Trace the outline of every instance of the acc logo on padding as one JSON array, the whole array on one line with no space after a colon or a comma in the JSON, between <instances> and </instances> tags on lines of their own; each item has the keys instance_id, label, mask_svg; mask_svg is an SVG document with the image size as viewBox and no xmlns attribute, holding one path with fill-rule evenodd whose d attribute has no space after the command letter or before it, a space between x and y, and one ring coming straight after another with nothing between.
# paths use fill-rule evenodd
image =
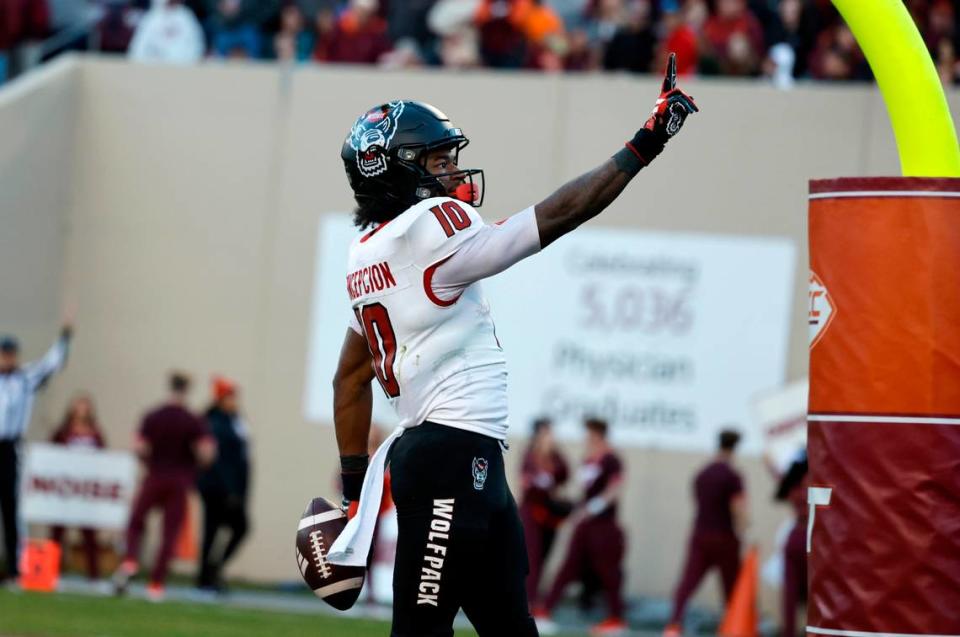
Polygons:
<instances>
[{"instance_id":1,"label":"acc logo on padding","mask_svg":"<svg viewBox=\"0 0 960 637\"><path fill-rule=\"evenodd\" d=\"M812 349L824 335L837 313L835 304L826 287L816 273L810 271L808 297L809 345Z\"/></svg>"}]
</instances>

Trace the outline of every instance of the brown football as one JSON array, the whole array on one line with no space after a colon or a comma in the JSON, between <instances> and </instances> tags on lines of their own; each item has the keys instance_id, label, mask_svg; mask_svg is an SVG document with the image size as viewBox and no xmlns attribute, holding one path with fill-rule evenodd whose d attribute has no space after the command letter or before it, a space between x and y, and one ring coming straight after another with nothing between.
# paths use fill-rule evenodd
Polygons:
<instances>
[{"instance_id":1,"label":"brown football","mask_svg":"<svg viewBox=\"0 0 960 637\"><path fill-rule=\"evenodd\" d=\"M303 579L315 594L333 607L339 610L346 610L353 606L359 596L364 582L365 568L333 565L327 561L327 551L345 527L348 521L345 513L325 499L318 496L309 503L300 520L296 540L297 563Z\"/></svg>"}]
</instances>

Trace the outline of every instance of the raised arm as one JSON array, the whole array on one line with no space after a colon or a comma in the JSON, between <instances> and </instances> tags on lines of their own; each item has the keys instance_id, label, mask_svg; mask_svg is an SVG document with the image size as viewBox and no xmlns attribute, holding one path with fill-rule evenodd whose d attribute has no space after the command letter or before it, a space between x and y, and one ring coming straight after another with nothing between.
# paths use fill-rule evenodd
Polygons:
<instances>
[{"instance_id":1,"label":"raised arm","mask_svg":"<svg viewBox=\"0 0 960 637\"><path fill-rule=\"evenodd\" d=\"M630 141L610 159L594 169L560 187L557 191L536 205L536 219L542 248L597 215L616 199L636 174L662 152L665 144L680 130L688 114L699 111L692 98L676 87L675 54L671 54L661 92L650 117Z\"/></svg>"},{"instance_id":2,"label":"raised arm","mask_svg":"<svg viewBox=\"0 0 960 637\"><path fill-rule=\"evenodd\" d=\"M24 365L24 370L30 390L35 391L53 375L63 367L67 359L70 340L72 336L72 327L66 323L62 328L59 337L41 359Z\"/></svg>"}]
</instances>

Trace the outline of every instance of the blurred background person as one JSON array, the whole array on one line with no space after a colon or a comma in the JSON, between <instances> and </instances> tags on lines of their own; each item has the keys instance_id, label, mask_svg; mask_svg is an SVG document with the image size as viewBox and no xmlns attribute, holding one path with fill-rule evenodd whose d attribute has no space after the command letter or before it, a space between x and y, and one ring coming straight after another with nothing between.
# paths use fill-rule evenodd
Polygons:
<instances>
[{"instance_id":1,"label":"blurred background person","mask_svg":"<svg viewBox=\"0 0 960 637\"><path fill-rule=\"evenodd\" d=\"M258 58L262 56L263 43L263 25L276 15L278 7L277 0L208 0L209 19L208 26L213 51L217 56L224 57Z\"/></svg>"},{"instance_id":2,"label":"blurred background person","mask_svg":"<svg viewBox=\"0 0 960 637\"><path fill-rule=\"evenodd\" d=\"M810 73L815 79L840 80L869 79L872 75L865 58L852 32L844 22L837 22L819 33L817 37L816 46L810 55L809 66Z\"/></svg>"},{"instance_id":3,"label":"blurred background person","mask_svg":"<svg viewBox=\"0 0 960 637\"><path fill-rule=\"evenodd\" d=\"M312 55L314 61L321 62L327 62L331 60L332 52L332 48L335 38L337 27L337 17L334 9L326 7L321 7L316 13L313 19L313 35L315 42L314 49Z\"/></svg>"},{"instance_id":4,"label":"blurred background person","mask_svg":"<svg viewBox=\"0 0 960 637\"><path fill-rule=\"evenodd\" d=\"M809 514L809 506L807 502L808 468L806 453L804 451L780 478L775 497L776 501L787 503L793 510L796 522L787 537L783 550L782 621L783 628L782 633L783 637L797 637L797 626L804 626L805 622L797 623L797 615L800 607L805 605L807 600L807 565L806 536Z\"/></svg>"},{"instance_id":5,"label":"blurred background person","mask_svg":"<svg viewBox=\"0 0 960 637\"><path fill-rule=\"evenodd\" d=\"M41 39L47 36L50 28L50 13L47 0L0 0L0 85L2 85L8 76L15 74L13 50L27 40Z\"/></svg>"},{"instance_id":6,"label":"blurred background person","mask_svg":"<svg viewBox=\"0 0 960 637\"><path fill-rule=\"evenodd\" d=\"M659 45L655 67L660 68L664 66L670 53L675 52L678 76L688 76L696 73L699 61L699 30L705 21L708 10L703 0L688 0L682 3L677 0L665 0L662 4L662 38Z\"/></svg>"},{"instance_id":7,"label":"blurred background person","mask_svg":"<svg viewBox=\"0 0 960 637\"><path fill-rule=\"evenodd\" d=\"M105 449L106 443L97 419L92 399L89 395L81 394L72 399L68 406L61 424L51 437L51 443L81 449ZM88 580L98 580L100 576L99 563L99 548L95 528L80 528ZM54 526L51 530L51 539L61 546L64 558L67 552L64 542L66 531L64 526Z\"/></svg>"},{"instance_id":8,"label":"blurred background person","mask_svg":"<svg viewBox=\"0 0 960 637\"><path fill-rule=\"evenodd\" d=\"M40 360L21 365L19 361L19 342L12 336L0 336L0 512L2 516L6 570L1 580L5 577L16 580L18 576L20 546L18 505L19 495L19 453L20 441L30 423L35 394L51 376L63 367L67 358L72 332L72 320L68 318L64 322L59 338Z\"/></svg>"},{"instance_id":9,"label":"blurred background person","mask_svg":"<svg viewBox=\"0 0 960 637\"><path fill-rule=\"evenodd\" d=\"M538 592L541 575L554 543L558 527L571 511L572 505L559 494L559 489L567 482L569 475L568 464L556 445L552 430L552 422L546 418L534 420L532 439L523 459L521 471L521 485L522 495L519 510L524 529L529 563L529 572L527 578L527 594L530 605L535 606L539 598Z\"/></svg>"},{"instance_id":10,"label":"blurred background person","mask_svg":"<svg viewBox=\"0 0 960 637\"><path fill-rule=\"evenodd\" d=\"M139 21L128 49L128 57L133 61L184 64L192 64L200 61L204 57L206 47L203 29L193 12L182 4L181 0L152 0L152 6Z\"/></svg>"},{"instance_id":11,"label":"blurred background person","mask_svg":"<svg viewBox=\"0 0 960 637\"><path fill-rule=\"evenodd\" d=\"M379 14L379 0L351 0L337 21L329 51L329 62L376 64L382 56L391 50L392 45L389 39L387 23Z\"/></svg>"},{"instance_id":12,"label":"blurred background person","mask_svg":"<svg viewBox=\"0 0 960 637\"><path fill-rule=\"evenodd\" d=\"M591 629L591 635L620 635L628 628L624 620L625 606L622 593L623 575L623 561L625 554L625 535L616 518L617 506L623 483L623 464L608 442L608 423L602 419L588 418L584 425L587 431L585 458L578 472L578 478L584 489L583 500L571 517L574 528L566 556L554 583L542 606L537 607L534 614L542 633L549 634L557 629L551 618L551 612L560 600L567 586L587 572L596 576L607 599L609 617Z\"/></svg>"},{"instance_id":13,"label":"blurred background person","mask_svg":"<svg viewBox=\"0 0 960 637\"><path fill-rule=\"evenodd\" d=\"M482 0L477 7L474 19L479 35L480 52L485 66L496 68L522 68L528 56L528 42L523 29L531 4L531 0Z\"/></svg>"},{"instance_id":14,"label":"blurred background person","mask_svg":"<svg viewBox=\"0 0 960 637\"><path fill-rule=\"evenodd\" d=\"M716 13L708 18L704 26L703 33L707 61L701 60L700 71L735 75L754 75L758 73L764 52L764 33L761 23L747 6L746 0L717 0Z\"/></svg>"},{"instance_id":15,"label":"blurred background person","mask_svg":"<svg viewBox=\"0 0 960 637\"><path fill-rule=\"evenodd\" d=\"M297 3L289 2L281 9L280 20L280 28L273 41L273 57L282 61L292 61L301 62L309 60L313 52L315 42L314 37L310 30L306 28L305 16Z\"/></svg>"},{"instance_id":16,"label":"blurred background person","mask_svg":"<svg viewBox=\"0 0 960 637\"><path fill-rule=\"evenodd\" d=\"M143 13L142 8L124 0L106 0L97 6L101 15L96 27L96 36L99 43L99 50L108 53L124 54L128 49L137 24Z\"/></svg>"},{"instance_id":17,"label":"blurred background person","mask_svg":"<svg viewBox=\"0 0 960 637\"><path fill-rule=\"evenodd\" d=\"M670 623L664 632L664 637L675 637L682 634L682 617L687 604L708 571L714 568L719 569L725 602L729 600L740 568L740 536L747 526L746 502L742 477L733 466L733 456L741 437L738 431L727 429L720 432L718 439L718 451L714 459L698 473L693 482L693 493L696 504L696 514L682 574L676 590Z\"/></svg>"},{"instance_id":18,"label":"blurred background person","mask_svg":"<svg viewBox=\"0 0 960 637\"><path fill-rule=\"evenodd\" d=\"M200 474L197 485L204 507L203 539L197 584L199 588L212 591L223 591L222 571L245 537L248 531L247 499L250 481L249 430L239 412L238 387L229 379L217 376L212 381L213 401L204 416L217 447L217 455L213 463ZM228 535L218 548L217 537L225 530Z\"/></svg>"},{"instance_id":19,"label":"blurred background person","mask_svg":"<svg viewBox=\"0 0 960 637\"><path fill-rule=\"evenodd\" d=\"M169 396L166 402L146 415L135 438L134 449L146 466L146 475L133 505L127 531L125 556L114 576L115 593L124 594L130 580L139 571L139 553L147 515L155 507L163 511L162 537L161 544L153 566L147 591L150 600L159 601L164 598L164 586L168 567L186 511L188 493L195 481L198 467L206 467L212 463L216 454L216 445L206 424L187 409L187 397L190 386L189 376L176 371L169 377Z\"/></svg>"},{"instance_id":20,"label":"blurred background person","mask_svg":"<svg viewBox=\"0 0 960 637\"><path fill-rule=\"evenodd\" d=\"M650 0L632 0L626 6L624 22L617 28L605 51L603 65L606 70L621 70L637 73L649 73L652 68L657 39L652 26Z\"/></svg>"}]
</instances>

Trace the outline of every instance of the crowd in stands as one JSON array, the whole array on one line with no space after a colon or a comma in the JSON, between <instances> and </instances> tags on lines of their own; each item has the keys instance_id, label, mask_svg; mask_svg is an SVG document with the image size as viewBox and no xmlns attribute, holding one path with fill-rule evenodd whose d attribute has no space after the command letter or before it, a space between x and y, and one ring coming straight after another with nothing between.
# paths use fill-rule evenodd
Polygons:
<instances>
[{"instance_id":1,"label":"crowd in stands","mask_svg":"<svg viewBox=\"0 0 960 637\"><path fill-rule=\"evenodd\" d=\"M97 40L102 51L124 53L138 59L189 62L205 57L274 59L300 62L374 64L389 67L441 66L462 69L480 67L541 70L658 72L668 51L677 51L680 74L768 77L785 87L797 77L830 80L870 80L871 72L853 36L829 0L89 0L98 11ZM957 58L960 13L951 0L905 0L946 84L960 82L960 62ZM43 36L53 0L0 0L0 59L21 40Z\"/></svg>"}]
</instances>

